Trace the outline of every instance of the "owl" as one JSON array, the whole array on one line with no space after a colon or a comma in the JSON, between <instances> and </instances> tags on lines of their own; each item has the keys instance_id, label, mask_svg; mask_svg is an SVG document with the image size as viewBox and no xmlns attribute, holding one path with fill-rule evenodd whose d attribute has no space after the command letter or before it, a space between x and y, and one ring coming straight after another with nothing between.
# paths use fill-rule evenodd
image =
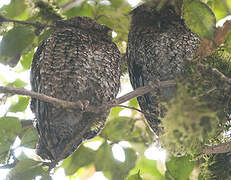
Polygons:
<instances>
[{"instance_id":1,"label":"owl","mask_svg":"<svg viewBox=\"0 0 231 180\"><path fill-rule=\"evenodd\" d=\"M158 85L160 81L164 81L173 80L184 73L185 69L185 60L193 58L194 54L198 48L200 41L198 36L190 31L186 26L184 22L171 5L167 5L158 11L155 7L147 4L143 4L131 11L131 23L128 37L127 52L128 69L131 83L134 89L147 85ZM160 118L164 117L166 110L160 103L162 101L167 101L173 97L177 87L168 87L164 88L156 87L155 93L148 93L137 98L140 108L148 113L144 115L149 125L154 132L158 135L160 131L159 124L160 126Z\"/></svg>"},{"instance_id":2,"label":"owl","mask_svg":"<svg viewBox=\"0 0 231 180\"><path fill-rule=\"evenodd\" d=\"M94 20L87 17L77 17L67 20L58 20L53 31L50 36L39 45L33 57L31 68L31 85L33 91L63 100L74 102L80 100L87 100L91 106L99 106L106 102L113 100L116 96L120 88L121 62L121 54L117 47L113 42L109 33L111 29L104 25L99 24ZM31 107L32 111L35 115L35 125L39 135L39 139L36 148L37 154L43 159L57 162L69 156L83 141L94 137L100 133L104 126L109 110L100 113L90 112L86 112L77 109L73 110L64 109L58 106L32 98L31 103Z\"/></svg>"}]
</instances>

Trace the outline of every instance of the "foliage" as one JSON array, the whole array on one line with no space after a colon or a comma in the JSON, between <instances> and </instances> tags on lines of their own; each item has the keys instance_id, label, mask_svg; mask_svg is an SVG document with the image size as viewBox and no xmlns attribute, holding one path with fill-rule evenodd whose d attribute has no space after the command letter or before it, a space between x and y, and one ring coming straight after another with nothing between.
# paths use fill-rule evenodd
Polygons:
<instances>
[{"instance_id":1,"label":"foliage","mask_svg":"<svg viewBox=\"0 0 231 180\"><path fill-rule=\"evenodd\" d=\"M127 180L142 180L141 176L140 175L140 170L138 173L130 176L125 179Z\"/></svg>"},{"instance_id":2,"label":"foliage","mask_svg":"<svg viewBox=\"0 0 231 180\"><path fill-rule=\"evenodd\" d=\"M203 161L198 155L205 144L210 145L224 141L223 132L230 129L228 114L230 114L231 106L229 101L230 87L216 76L211 74L208 68L205 72L194 64L189 64L189 70L182 79L178 79L179 86L177 95L167 106L168 112L163 121L165 132L160 138L161 143L168 151L168 162L146 159L145 150L156 140L153 134L147 126L144 117L136 111L127 110L132 115L128 117L120 114L126 109L119 107L113 108L108 118L106 126L99 136L88 143L100 142L100 146L95 150L91 149L85 143L56 167L54 172L62 168L70 179L77 177L89 177L97 171L101 171L107 179L118 180L122 179L133 180L149 180L153 179L160 180L186 180L190 178L193 171L200 171L199 179L230 179L230 153L205 156ZM51 24L60 19L66 19L77 16L87 16L95 19L100 23L107 25L117 34L113 39L123 54L126 52L126 44L130 21L129 14L132 7L126 0L89 0L75 1L82 3L71 4L72 0L11 0L11 4L3 6L0 10L0 20L6 18L36 23ZM0 62L15 68L12 70L22 73L27 72L30 68L32 58L38 43L47 38L52 31L52 28L35 27L13 23L0 22L0 35L3 36L0 45ZM26 117L29 106L29 98L22 96L12 96L8 94L0 96L3 103L9 104L0 120L0 164L9 164L14 158L14 150L18 148L13 146L16 137L20 138L21 142L20 147L35 148L38 137L35 127L22 128L21 123L22 116ZM216 33L216 23L223 18L231 14L231 0L183 0L183 17L188 27L203 38L214 40ZM39 175L43 179L51 179L47 170L38 157L34 155L23 154L17 157L18 161L8 175L7 179L21 179L30 180ZM231 35L230 32L219 50L210 56L199 61L207 66L216 68L226 76L231 78ZM18 77L11 81L7 81L8 74L0 74L0 84L20 88L26 87L28 83ZM116 159L113 154L113 147L116 143L122 148L125 158L123 162ZM149 0L150 3L159 3L157 8L162 8L170 1L162 0ZM138 102L134 99L128 102L129 106L138 108ZM125 140L130 146L122 145ZM181 155L181 157L172 156L172 154ZM181 0L175 0L170 2L181 2ZM123 73L126 74L126 66Z\"/></svg>"},{"instance_id":3,"label":"foliage","mask_svg":"<svg viewBox=\"0 0 231 180\"><path fill-rule=\"evenodd\" d=\"M182 180L188 179L189 176L195 166L196 162L192 160L190 156L186 156L182 157L178 157L180 158L175 157L171 157L171 158L166 164L167 169L166 173L166 177L175 179Z\"/></svg>"},{"instance_id":4,"label":"foliage","mask_svg":"<svg viewBox=\"0 0 231 180\"><path fill-rule=\"evenodd\" d=\"M8 152L12 143L15 139L16 137L22 130L20 122L18 118L14 117L6 116L8 117L1 117L0 120L1 129L0 130L1 135L0 140L0 163L5 163L8 157Z\"/></svg>"},{"instance_id":5,"label":"foliage","mask_svg":"<svg viewBox=\"0 0 231 180\"><path fill-rule=\"evenodd\" d=\"M188 27L194 32L200 34L201 37L208 39L212 39L214 35L215 31L216 21L216 19L213 13L207 5L197 0L195 1L185 0L184 2L184 6L183 10L185 22Z\"/></svg>"},{"instance_id":6,"label":"foliage","mask_svg":"<svg viewBox=\"0 0 231 180\"><path fill-rule=\"evenodd\" d=\"M50 178L48 172L47 172L42 168L41 163L41 162L36 161L29 159L22 159L24 160L20 160L20 162L12 169L7 178L10 180L16 179L19 180L30 180L36 177L36 176L40 176L45 180L49 180Z\"/></svg>"},{"instance_id":7,"label":"foliage","mask_svg":"<svg viewBox=\"0 0 231 180\"><path fill-rule=\"evenodd\" d=\"M164 173L159 171L161 171L158 167L158 162L154 160L150 160L145 157L146 156L141 155L137 161L136 164L135 168L130 172L131 175L128 177L133 176L134 176L133 174L137 175L141 175L140 174L144 177L143 179L147 180L155 178L157 180L164 180L164 175L161 173Z\"/></svg>"}]
</instances>

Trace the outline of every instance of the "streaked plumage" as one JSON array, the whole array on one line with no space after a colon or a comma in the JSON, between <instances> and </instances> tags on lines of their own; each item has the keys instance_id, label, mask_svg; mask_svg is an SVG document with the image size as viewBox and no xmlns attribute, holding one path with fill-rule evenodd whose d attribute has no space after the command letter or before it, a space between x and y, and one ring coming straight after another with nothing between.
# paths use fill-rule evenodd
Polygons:
<instances>
[{"instance_id":1,"label":"streaked plumage","mask_svg":"<svg viewBox=\"0 0 231 180\"><path fill-rule=\"evenodd\" d=\"M31 80L32 90L41 93L64 100L71 101L88 100L90 105L94 106L98 106L115 98L119 90L120 84L120 72L121 56L117 47L112 41L108 33L110 29L104 25L101 25L87 17L77 17L69 20L56 22L57 27L49 37L40 44L34 56L31 68ZM74 111L67 110L32 98L31 107L36 117L36 125L39 135L39 140L37 146L37 153L44 159L48 159L54 161L58 161L65 158L69 155L80 145L82 141L95 137L103 129L109 111L98 114L74 110ZM63 152L67 145L76 135L83 132L84 135L69 147L67 152ZM90 122L91 128L85 131L84 128Z\"/></svg>"},{"instance_id":2,"label":"streaked plumage","mask_svg":"<svg viewBox=\"0 0 231 180\"><path fill-rule=\"evenodd\" d=\"M198 47L199 43L199 37L188 29L181 18L176 14L174 8L167 5L158 12L155 7L152 7L147 4L144 4L134 9L131 13L131 23L129 32L127 49L128 67L131 83L134 89L151 83L157 85L159 81L163 81L172 80L185 71L185 59L187 58L191 59ZM160 122L159 118L164 116L165 109L160 105L160 99L164 98L165 100L169 100L173 95L176 87L167 87L169 88L157 89L157 95L149 93L139 97L137 99L142 110L153 114L153 116L146 115L147 122L153 131L157 134L159 134L159 126Z\"/></svg>"}]
</instances>

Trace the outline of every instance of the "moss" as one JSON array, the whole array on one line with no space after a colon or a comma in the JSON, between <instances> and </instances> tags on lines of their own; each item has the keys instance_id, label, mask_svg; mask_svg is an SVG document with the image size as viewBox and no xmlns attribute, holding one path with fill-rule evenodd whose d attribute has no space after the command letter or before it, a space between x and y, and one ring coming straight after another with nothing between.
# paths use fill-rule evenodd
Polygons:
<instances>
[{"instance_id":1,"label":"moss","mask_svg":"<svg viewBox=\"0 0 231 180\"><path fill-rule=\"evenodd\" d=\"M204 71L194 64L190 63L186 65L188 70L183 77L179 77L177 85L177 95L170 102L167 106L168 111L166 115L162 120L162 124L164 128L164 132L160 137L162 145L171 153L175 155L181 155L188 153L195 156L201 152L204 144L209 144L213 138L219 136L226 128L228 120L229 122L228 114L231 114L231 107L229 94L230 90L230 86L219 78L216 74L211 73L211 69L208 68ZM221 49L206 59L201 60L201 63L217 69L228 77L231 77L231 56L226 55Z\"/></svg>"},{"instance_id":2,"label":"moss","mask_svg":"<svg viewBox=\"0 0 231 180\"><path fill-rule=\"evenodd\" d=\"M186 153L194 154L201 150L202 146L209 138L213 137L216 133L216 129L219 121L216 112L212 112L208 107L208 105L197 100L192 97L181 87L179 92L177 96L173 99L168 107L168 112L164 119L162 120L165 132L160 138L162 143L167 150L175 155L182 155Z\"/></svg>"}]
</instances>

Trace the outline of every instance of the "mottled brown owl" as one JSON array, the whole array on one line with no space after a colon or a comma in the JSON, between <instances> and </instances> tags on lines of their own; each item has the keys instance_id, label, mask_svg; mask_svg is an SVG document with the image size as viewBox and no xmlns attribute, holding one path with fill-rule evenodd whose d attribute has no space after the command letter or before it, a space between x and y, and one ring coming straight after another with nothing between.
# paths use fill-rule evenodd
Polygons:
<instances>
[{"instance_id":1,"label":"mottled brown owl","mask_svg":"<svg viewBox=\"0 0 231 180\"><path fill-rule=\"evenodd\" d=\"M115 98L120 88L120 76L121 54L117 47L112 41L111 36L107 33L111 30L107 26L98 24L96 21L86 17L77 17L67 20L58 21L52 34L40 44L33 58L31 69L31 85L33 91L64 100L68 101L89 100L89 105L98 106ZM56 162L65 158L71 154L83 141L94 137L99 134L104 126L109 111L100 113L88 112L84 112L80 110L75 110L71 111L36 99L32 99L31 104L31 108L34 113L36 118L35 122L39 137L37 145L37 154L41 157ZM75 139L77 134L82 134L81 138ZM85 129L90 125L90 128Z\"/></svg>"},{"instance_id":2,"label":"mottled brown owl","mask_svg":"<svg viewBox=\"0 0 231 180\"><path fill-rule=\"evenodd\" d=\"M188 29L181 18L177 14L172 6L168 5L159 10L147 4L144 4L134 9L131 13L131 23L128 37L127 54L129 74L131 83L134 89L149 84L157 84L161 81L173 80L173 79L185 72L185 60L192 58L199 45L199 37ZM175 91L176 87L167 87L165 88L157 88L157 94L148 93L137 98L141 109L154 115L150 116L145 116L151 129L158 135L159 131L160 117L163 117L164 111L160 104L160 98L164 98L166 100L170 99L173 95Z\"/></svg>"}]
</instances>

